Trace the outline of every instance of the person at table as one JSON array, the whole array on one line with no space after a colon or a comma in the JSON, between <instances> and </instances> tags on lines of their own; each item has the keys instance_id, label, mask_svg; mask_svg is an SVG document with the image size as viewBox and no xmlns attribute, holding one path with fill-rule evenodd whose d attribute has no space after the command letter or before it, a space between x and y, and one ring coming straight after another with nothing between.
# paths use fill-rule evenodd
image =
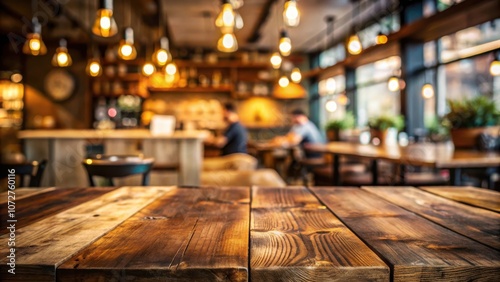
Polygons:
<instances>
[{"instance_id":1,"label":"person at table","mask_svg":"<svg viewBox=\"0 0 500 282\"><path fill-rule=\"evenodd\" d=\"M286 145L291 146L299 145L304 152L306 158L321 158L323 154L319 153L309 152L304 149L304 145L309 144L322 144L325 142L323 137L316 125L310 121L307 115L301 109L296 109L291 112L291 120L293 125L288 134L280 137L277 137L272 141L280 144L284 146Z\"/></svg>"},{"instance_id":2,"label":"person at table","mask_svg":"<svg viewBox=\"0 0 500 282\"><path fill-rule=\"evenodd\" d=\"M247 132L243 125L239 121L239 117L237 113L234 105L230 103L225 103L223 113L224 120L228 125L223 135L218 137L210 137L204 142L215 147L221 148L221 155L223 156L232 154L237 153L247 153Z\"/></svg>"}]
</instances>

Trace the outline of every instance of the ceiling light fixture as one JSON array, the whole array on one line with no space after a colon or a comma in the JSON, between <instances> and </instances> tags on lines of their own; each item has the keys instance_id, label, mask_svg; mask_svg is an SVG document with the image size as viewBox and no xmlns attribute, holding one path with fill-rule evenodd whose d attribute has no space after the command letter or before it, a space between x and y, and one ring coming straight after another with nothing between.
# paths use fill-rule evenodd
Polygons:
<instances>
[{"instance_id":1,"label":"ceiling light fixture","mask_svg":"<svg viewBox=\"0 0 500 282\"><path fill-rule=\"evenodd\" d=\"M177 67L175 63L173 62L169 63L165 68L165 72L167 75L171 75L172 76L176 74L177 72Z\"/></svg>"},{"instance_id":2,"label":"ceiling light fixture","mask_svg":"<svg viewBox=\"0 0 500 282\"><path fill-rule=\"evenodd\" d=\"M59 47L57 48L55 53L52 59L52 65L58 67L66 67L72 65L72 59L68 51L67 46L67 41L64 39L60 39L59 43Z\"/></svg>"},{"instance_id":3,"label":"ceiling light fixture","mask_svg":"<svg viewBox=\"0 0 500 282\"><path fill-rule=\"evenodd\" d=\"M283 29L280 33L279 48L280 54L285 57L290 55L291 53L292 47L290 38L289 38L287 33L286 30Z\"/></svg>"},{"instance_id":4,"label":"ceiling light fixture","mask_svg":"<svg viewBox=\"0 0 500 282\"><path fill-rule=\"evenodd\" d=\"M396 92L400 90L400 81L399 77L395 76L391 76L388 81L388 84L387 84L389 91L394 92Z\"/></svg>"},{"instance_id":5,"label":"ceiling light fixture","mask_svg":"<svg viewBox=\"0 0 500 282\"><path fill-rule=\"evenodd\" d=\"M136 47L135 49L134 42L134 33L132 28L131 27L127 27L124 31L124 37L120 42L119 48L118 49L118 53L119 57L123 60L132 60L136 58L137 54Z\"/></svg>"},{"instance_id":6,"label":"ceiling light fixture","mask_svg":"<svg viewBox=\"0 0 500 282\"><path fill-rule=\"evenodd\" d=\"M279 69L281 67L282 59L279 53L280 52L277 52L273 53L270 59L271 64L274 69Z\"/></svg>"},{"instance_id":7,"label":"ceiling light fixture","mask_svg":"<svg viewBox=\"0 0 500 282\"><path fill-rule=\"evenodd\" d=\"M295 83L300 83L302 78L301 72L299 68L294 68L292 71L290 76L292 81Z\"/></svg>"},{"instance_id":8,"label":"ceiling light fixture","mask_svg":"<svg viewBox=\"0 0 500 282\"><path fill-rule=\"evenodd\" d=\"M153 53L152 58L153 62L157 65L159 66L163 66L167 64L168 62L172 61L172 56L169 50L169 41L167 37L163 37L161 38L160 39L160 45L158 49Z\"/></svg>"},{"instance_id":9,"label":"ceiling light fixture","mask_svg":"<svg viewBox=\"0 0 500 282\"><path fill-rule=\"evenodd\" d=\"M219 39L217 44L217 48L219 51L228 53L237 51L238 47L237 39L236 38L234 34L235 33L229 32L231 33L224 33Z\"/></svg>"},{"instance_id":10,"label":"ceiling light fixture","mask_svg":"<svg viewBox=\"0 0 500 282\"><path fill-rule=\"evenodd\" d=\"M423 98L425 99L429 99L433 97L434 97L434 89L432 85L433 84L427 83L423 85L421 92Z\"/></svg>"},{"instance_id":11,"label":"ceiling light fixture","mask_svg":"<svg viewBox=\"0 0 500 282\"><path fill-rule=\"evenodd\" d=\"M358 35L357 34L355 29L354 27L350 37L349 38L347 45L348 52L353 55L357 55L361 53L363 48ZM356 3L355 3L355 7L354 7L352 15L352 19L353 25L355 25L354 21L358 18L359 14L359 8L360 4L356 5ZM359 2L358 1L360 0L353 0L353 2Z\"/></svg>"},{"instance_id":12,"label":"ceiling light fixture","mask_svg":"<svg viewBox=\"0 0 500 282\"><path fill-rule=\"evenodd\" d=\"M297 5L296 0L287 0L289 1L285 2L283 13L283 20L285 24L286 25L290 27L296 27L299 25L300 21L300 12L298 9Z\"/></svg>"},{"instance_id":13,"label":"ceiling light fixture","mask_svg":"<svg viewBox=\"0 0 500 282\"><path fill-rule=\"evenodd\" d=\"M289 81L288 77L284 76L283 76L279 79L278 83L280 87L284 88L288 86L289 85Z\"/></svg>"},{"instance_id":14,"label":"ceiling light fixture","mask_svg":"<svg viewBox=\"0 0 500 282\"><path fill-rule=\"evenodd\" d=\"M92 33L98 36L105 37L109 37L113 36L117 34L118 30L116 22L113 17L113 0L100 0L99 9L97 10L97 14L92 29Z\"/></svg>"},{"instance_id":15,"label":"ceiling light fixture","mask_svg":"<svg viewBox=\"0 0 500 282\"><path fill-rule=\"evenodd\" d=\"M29 33L26 37L26 39L25 43L23 47L23 53L34 56L43 55L47 53L47 49L42 39L41 32L41 26L36 17L33 17L32 21L33 29L33 33Z\"/></svg>"},{"instance_id":16,"label":"ceiling light fixture","mask_svg":"<svg viewBox=\"0 0 500 282\"><path fill-rule=\"evenodd\" d=\"M222 5L221 10L217 17L215 22L216 26L220 28L220 29L223 34L232 33L234 28L235 28L237 16L233 9L233 7L229 1L227 0L222 0ZM243 27L243 22L241 18L241 16L239 16L239 21L242 21L237 25Z\"/></svg>"}]
</instances>

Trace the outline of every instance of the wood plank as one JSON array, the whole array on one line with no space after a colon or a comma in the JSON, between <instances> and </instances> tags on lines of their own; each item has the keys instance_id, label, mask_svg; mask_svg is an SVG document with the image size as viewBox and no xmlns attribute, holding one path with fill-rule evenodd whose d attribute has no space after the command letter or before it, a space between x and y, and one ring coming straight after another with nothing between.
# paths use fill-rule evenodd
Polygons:
<instances>
[{"instance_id":1,"label":"wood plank","mask_svg":"<svg viewBox=\"0 0 500 282\"><path fill-rule=\"evenodd\" d=\"M15 194L15 199L16 201L22 199L26 197L32 196L44 193L51 191L55 189L54 187L41 188L35 187L37 188L31 187L25 187L23 188L17 188L13 191ZM8 200L8 191L7 191L0 193L0 204L5 204Z\"/></svg>"},{"instance_id":2,"label":"wood plank","mask_svg":"<svg viewBox=\"0 0 500 282\"><path fill-rule=\"evenodd\" d=\"M453 186L447 187L439 186L437 187L420 187L421 189L446 198L451 199L455 201L490 210L500 212L500 193L498 192L481 188L469 187L461 187Z\"/></svg>"},{"instance_id":3,"label":"wood plank","mask_svg":"<svg viewBox=\"0 0 500 282\"><path fill-rule=\"evenodd\" d=\"M500 214L495 212L482 209L455 202L412 187L361 187L366 190L405 209L415 213L456 232L496 249L500 249Z\"/></svg>"},{"instance_id":4,"label":"wood plank","mask_svg":"<svg viewBox=\"0 0 500 282\"><path fill-rule=\"evenodd\" d=\"M57 271L58 281L107 281L111 280L128 281L154 280L159 281L171 280L180 281L248 281L248 266L250 195L248 188L202 188L198 189L178 188L167 193L161 198L85 249L60 266Z\"/></svg>"},{"instance_id":5,"label":"wood plank","mask_svg":"<svg viewBox=\"0 0 500 282\"><path fill-rule=\"evenodd\" d=\"M389 263L393 272L392 276L394 281L495 281L500 275L500 252L465 237L438 225L366 191L355 188L310 188L318 197L324 203L352 230L366 243Z\"/></svg>"},{"instance_id":6,"label":"wood plank","mask_svg":"<svg viewBox=\"0 0 500 282\"><path fill-rule=\"evenodd\" d=\"M381 259L374 253L355 235L346 227L304 187L271 188L255 187L252 191L251 250L251 273L252 281L389 281L389 269Z\"/></svg>"},{"instance_id":7,"label":"wood plank","mask_svg":"<svg viewBox=\"0 0 500 282\"><path fill-rule=\"evenodd\" d=\"M8 274L7 256L7 247L0 249L0 270L2 274L7 274L1 281L55 281L55 268L80 250L84 248L120 224L125 220L172 188L160 187L122 187L104 195L42 220L20 229L16 229L15 246L16 264L15 275ZM10 233L0 236L0 245L7 246Z\"/></svg>"},{"instance_id":8,"label":"wood plank","mask_svg":"<svg viewBox=\"0 0 500 282\"><path fill-rule=\"evenodd\" d=\"M98 197L117 188L110 187L106 188L100 187L95 187L91 188L80 188L54 189L42 194L32 194L28 197L20 199L16 198L15 203L15 218L8 218L8 203L0 204L0 216L1 220L0 225L0 234L5 234L9 232L7 219L17 219L16 228L18 229L73 207Z\"/></svg>"}]
</instances>

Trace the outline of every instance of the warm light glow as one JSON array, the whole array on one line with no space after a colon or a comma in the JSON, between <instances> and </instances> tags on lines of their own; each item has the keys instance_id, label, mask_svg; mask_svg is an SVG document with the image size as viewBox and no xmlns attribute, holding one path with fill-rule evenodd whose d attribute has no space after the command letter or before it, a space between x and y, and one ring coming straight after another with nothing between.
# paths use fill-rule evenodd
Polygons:
<instances>
[{"instance_id":1,"label":"warm light glow","mask_svg":"<svg viewBox=\"0 0 500 282\"><path fill-rule=\"evenodd\" d=\"M297 7L297 4L295 0L290 0L285 3L284 7L283 16L283 20L286 25L290 27L295 27L299 25L300 21L300 13Z\"/></svg>"},{"instance_id":2,"label":"warm light glow","mask_svg":"<svg viewBox=\"0 0 500 282\"><path fill-rule=\"evenodd\" d=\"M391 92L395 92L400 90L400 82L398 77L394 76L393 76L389 78L388 83L388 88Z\"/></svg>"},{"instance_id":3,"label":"warm light glow","mask_svg":"<svg viewBox=\"0 0 500 282\"><path fill-rule=\"evenodd\" d=\"M278 52L274 52L270 59L271 64L274 69L279 69L281 65L282 61L282 59L279 53Z\"/></svg>"},{"instance_id":4,"label":"warm light glow","mask_svg":"<svg viewBox=\"0 0 500 282\"><path fill-rule=\"evenodd\" d=\"M244 23L243 19L239 13L237 12L235 12L235 28L239 30L243 28L244 27Z\"/></svg>"},{"instance_id":5,"label":"warm light glow","mask_svg":"<svg viewBox=\"0 0 500 282\"><path fill-rule=\"evenodd\" d=\"M235 13L234 13L232 5L230 3L226 3L222 5L221 11L217 17L216 20L216 26L220 28L222 33L228 33L232 32L232 31L235 26Z\"/></svg>"},{"instance_id":6,"label":"warm light glow","mask_svg":"<svg viewBox=\"0 0 500 282\"><path fill-rule=\"evenodd\" d=\"M163 66L165 65L172 60L172 56L170 52L169 51L169 43L168 38L164 37L163 36L160 40L160 47L153 53L152 58L153 62L157 65L159 66Z\"/></svg>"},{"instance_id":7,"label":"warm light glow","mask_svg":"<svg viewBox=\"0 0 500 282\"><path fill-rule=\"evenodd\" d=\"M126 60L132 60L136 58L137 54L136 47L135 49L134 42L134 36L133 29L129 27L125 29L124 35L124 39L120 41L120 45L118 49L118 54L121 59Z\"/></svg>"},{"instance_id":8,"label":"warm light glow","mask_svg":"<svg viewBox=\"0 0 500 282\"><path fill-rule=\"evenodd\" d=\"M238 48L238 46L236 38L234 34L232 33L227 33L222 35L222 36L218 41L217 47L219 51L224 52L235 52Z\"/></svg>"},{"instance_id":9,"label":"warm light glow","mask_svg":"<svg viewBox=\"0 0 500 282\"><path fill-rule=\"evenodd\" d=\"M171 75L172 76L176 74L177 72L177 65L176 67L175 63L169 63L165 68L165 72L167 75Z\"/></svg>"},{"instance_id":10,"label":"warm light glow","mask_svg":"<svg viewBox=\"0 0 500 282\"><path fill-rule=\"evenodd\" d=\"M65 39L61 39L60 42L60 47L57 48L55 53L52 59L52 65L58 67L66 67L72 65L72 59L69 53L68 54L67 44Z\"/></svg>"},{"instance_id":11,"label":"warm light glow","mask_svg":"<svg viewBox=\"0 0 500 282\"><path fill-rule=\"evenodd\" d=\"M142 72L144 76L151 76L155 71L155 66L151 63L148 62L144 64L142 68Z\"/></svg>"},{"instance_id":12,"label":"warm light glow","mask_svg":"<svg viewBox=\"0 0 500 282\"><path fill-rule=\"evenodd\" d=\"M325 83L325 87L326 93L330 94L334 94L336 90L336 82L334 78L328 78Z\"/></svg>"},{"instance_id":13,"label":"warm light glow","mask_svg":"<svg viewBox=\"0 0 500 282\"><path fill-rule=\"evenodd\" d=\"M376 39L376 44L379 45L386 44L388 41L388 37L384 34L380 32L377 36Z\"/></svg>"},{"instance_id":14,"label":"warm light glow","mask_svg":"<svg viewBox=\"0 0 500 282\"><path fill-rule=\"evenodd\" d=\"M86 70L88 75L92 77L96 77L101 75L102 73L102 68L98 59L92 59L88 62Z\"/></svg>"},{"instance_id":15,"label":"warm light glow","mask_svg":"<svg viewBox=\"0 0 500 282\"><path fill-rule=\"evenodd\" d=\"M281 55L283 56L287 56L291 54L291 51L292 47L290 38L285 34L287 33L282 33L282 35L279 42L279 50Z\"/></svg>"},{"instance_id":16,"label":"warm light glow","mask_svg":"<svg viewBox=\"0 0 500 282\"><path fill-rule=\"evenodd\" d=\"M10 78L13 83L18 83L22 81L23 77L20 73L13 73Z\"/></svg>"},{"instance_id":17,"label":"warm light glow","mask_svg":"<svg viewBox=\"0 0 500 282\"><path fill-rule=\"evenodd\" d=\"M118 52L122 53L120 55L124 57L129 57L132 53L132 46L128 44L124 44L120 46L120 51Z\"/></svg>"},{"instance_id":18,"label":"warm light glow","mask_svg":"<svg viewBox=\"0 0 500 282\"><path fill-rule=\"evenodd\" d=\"M330 100L326 102L325 107L328 112L334 112L336 111L338 106L337 107L337 103L334 100Z\"/></svg>"},{"instance_id":19,"label":"warm light glow","mask_svg":"<svg viewBox=\"0 0 500 282\"><path fill-rule=\"evenodd\" d=\"M499 60L495 60L491 62L489 70L491 75L494 76L500 76L500 62Z\"/></svg>"},{"instance_id":20,"label":"warm light glow","mask_svg":"<svg viewBox=\"0 0 500 282\"><path fill-rule=\"evenodd\" d=\"M156 54L155 58L159 65L165 65L169 58L169 56L166 50L160 49L156 52Z\"/></svg>"},{"instance_id":21,"label":"warm light glow","mask_svg":"<svg viewBox=\"0 0 500 282\"><path fill-rule=\"evenodd\" d=\"M109 37L113 36L117 34L118 30L116 22L113 17L113 0L105 0L101 1L101 5L97 11L95 20L92 29L93 34L103 37Z\"/></svg>"},{"instance_id":22,"label":"warm light glow","mask_svg":"<svg viewBox=\"0 0 500 282\"><path fill-rule=\"evenodd\" d=\"M348 104L349 103L349 99L348 98L345 94L342 94L338 96L338 100L337 98L339 104L344 106Z\"/></svg>"},{"instance_id":23,"label":"warm light glow","mask_svg":"<svg viewBox=\"0 0 500 282\"><path fill-rule=\"evenodd\" d=\"M46 54L47 50L47 49L39 33L29 33L26 38L26 41L23 47L23 53L35 56L42 55Z\"/></svg>"},{"instance_id":24,"label":"warm light glow","mask_svg":"<svg viewBox=\"0 0 500 282\"><path fill-rule=\"evenodd\" d=\"M35 51L39 51L40 49L41 43L40 45L40 40L36 39L32 39L28 41L30 42L29 43L30 49L31 49Z\"/></svg>"},{"instance_id":25,"label":"warm light glow","mask_svg":"<svg viewBox=\"0 0 500 282\"><path fill-rule=\"evenodd\" d=\"M427 83L423 85L422 90L422 97L425 99L430 99L430 98L434 97L434 89L432 85L428 83Z\"/></svg>"},{"instance_id":26,"label":"warm light glow","mask_svg":"<svg viewBox=\"0 0 500 282\"><path fill-rule=\"evenodd\" d=\"M300 83L300 82L302 78L302 76L299 68L294 68L292 71L291 76L291 80L296 83Z\"/></svg>"},{"instance_id":27,"label":"warm light glow","mask_svg":"<svg viewBox=\"0 0 500 282\"><path fill-rule=\"evenodd\" d=\"M278 84L281 86L279 87L283 87L283 88L288 86L289 84L289 79L285 76L283 76L279 79Z\"/></svg>"},{"instance_id":28,"label":"warm light glow","mask_svg":"<svg viewBox=\"0 0 500 282\"><path fill-rule=\"evenodd\" d=\"M348 43L348 52L353 55L356 55L361 53L362 51L362 46L358 36L355 34L351 36L350 37Z\"/></svg>"}]
</instances>

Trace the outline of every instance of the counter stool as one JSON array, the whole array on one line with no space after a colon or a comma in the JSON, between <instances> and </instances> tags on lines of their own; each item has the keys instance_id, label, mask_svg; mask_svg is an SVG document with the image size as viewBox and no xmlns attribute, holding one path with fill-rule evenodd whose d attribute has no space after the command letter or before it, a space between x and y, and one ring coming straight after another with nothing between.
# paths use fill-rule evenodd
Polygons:
<instances>
[{"instance_id":1,"label":"counter stool","mask_svg":"<svg viewBox=\"0 0 500 282\"><path fill-rule=\"evenodd\" d=\"M16 186L16 187L24 187L24 177L29 176L29 187L41 187L41 181L45 168L46 168L47 160L41 160L40 162L36 161L21 163L0 163L0 179L8 178L9 174L8 169L15 169L15 176L20 176L20 180Z\"/></svg>"},{"instance_id":2,"label":"counter stool","mask_svg":"<svg viewBox=\"0 0 500 282\"><path fill-rule=\"evenodd\" d=\"M94 187L96 186L93 178L95 176L100 176L106 178L114 187L113 178L130 176L133 175L142 174L142 180L141 185L145 186L149 185L149 174L154 162L154 158L144 158L141 156L133 156L127 155L123 156L117 155L98 155L94 158L87 158L82 163L86 170L88 175L90 185Z\"/></svg>"}]
</instances>

